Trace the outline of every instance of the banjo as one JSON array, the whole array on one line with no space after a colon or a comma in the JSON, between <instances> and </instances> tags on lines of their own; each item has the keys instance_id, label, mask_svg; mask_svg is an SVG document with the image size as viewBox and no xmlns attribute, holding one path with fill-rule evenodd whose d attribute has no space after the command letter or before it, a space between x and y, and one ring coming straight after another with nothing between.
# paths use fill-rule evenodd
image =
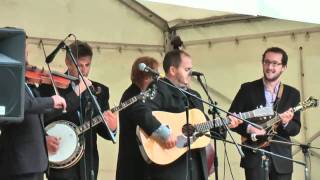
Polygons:
<instances>
[{"instance_id":1,"label":"banjo","mask_svg":"<svg viewBox=\"0 0 320 180\"><path fill-rule=\"evenodd\" d=\"M90 121L88 121L79 126L69 121L64 120L61 120L48 124L45 129L48 135L58 137L60 140L59 148L56 153L52 154L48 154L49 162L49 167L56 169L61 169L70 167L76 164L81 158L84 152L84 145L80 143L79 139L79 135L83 134L85 132L90 129ZM152 88L140 93L140 94L131 98L117 106L111 109L111 112L115 112L120 111L140 100L144 102L148 98L153 99L156 92L154 88ZM104 121L104 120L99 114L91 120L92 124L91 126L93 127Z\"/></svg>"}]
</instances>

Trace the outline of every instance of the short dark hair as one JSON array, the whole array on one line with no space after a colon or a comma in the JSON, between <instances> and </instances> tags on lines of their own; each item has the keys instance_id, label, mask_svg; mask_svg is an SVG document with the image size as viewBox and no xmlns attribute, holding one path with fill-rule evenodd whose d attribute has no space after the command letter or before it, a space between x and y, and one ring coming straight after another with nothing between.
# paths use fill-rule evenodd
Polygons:
<instances>
[{"instance_id":1,"label":"short dark hair","mask_svg":"<svg viewBox=\"0 0 320 180\"><path fill-rule=\"evenodd\" d=\"M286 66L288 61L288 56L286 52L282 49L278 47L272 47L268 48L263 54L262 57L262 61L263 63L266 53L271 52L278 53L282 54L282 58L281 60L282 66Z\"/></svg>"},{"instance_id":2,"label":"short dark hair","mask_svg":"<svg viewBox=\"0 0 320 180\"><path fill-rule=\"evenodd\" d=\"M142 63L146 64L149 67L155 70L158 68L159 64L157 60L151 57L147 56L143 56L136 59L132 66L131 75L131 81L136 84L139 85L143 84L142 83L142 81L145 77L149 77L153 76L151 74L146 72L142 72L139 68L139 64Z\"/></svg>"},{"instance_id":3,"label":"short dark hair","mask_svg":"<svg viewBox=\"0 0 320 180\"><path fill-rule=\"evenodd\" d=\"M71 51L75 57L75 58L79 58L78 59L83 57L88 56L91 58L92 58L93 54L91 46L87 43L79 40L74 41L72 44L69 45L69 46L71 50ZM68 53L66 53L67 60L68 59L72 59L70 58Z\"/></svg>"},{"instance_id":4,"label":"short dark hair","mask_svg":"<svg viewBox=\"0 0 320 180\"><path fill-rule=\"evenodd\" d=\"M171 66L176 67L174 68L178 68L181 62L181 55L184 55L190 57L190 55L184 51L182 50L177 49L175 50L170 51L167 53L166 54L164 58L163 64L163 68L166 74L167 73L168 73Z\"/></svg>"}]
</instances>

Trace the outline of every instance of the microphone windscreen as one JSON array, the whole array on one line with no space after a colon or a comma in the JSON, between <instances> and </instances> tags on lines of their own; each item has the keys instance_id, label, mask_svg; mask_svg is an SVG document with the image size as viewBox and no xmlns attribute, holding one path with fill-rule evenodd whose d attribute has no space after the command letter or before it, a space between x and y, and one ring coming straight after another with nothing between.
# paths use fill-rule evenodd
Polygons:
<instances>
[{"instance_id":1,"label":"microphone windscreen","mask_svg":"<svg viewBox=\"0 0 320 180\"><path fill-rule=\"evenodd\" d=\"M141 63L140 63L138 67L140 71L145 71L146 65L147 64Z\"/></svg>"}]
</instances>

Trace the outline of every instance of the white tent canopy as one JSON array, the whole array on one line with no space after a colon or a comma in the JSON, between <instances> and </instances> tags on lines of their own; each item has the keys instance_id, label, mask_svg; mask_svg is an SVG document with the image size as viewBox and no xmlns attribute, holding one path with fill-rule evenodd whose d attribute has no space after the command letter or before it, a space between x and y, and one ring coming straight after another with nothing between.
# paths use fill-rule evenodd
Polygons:
<instances>
[{"instance_id":1,"label":"white tent canopy","mask_svg":"<svg viewBox=\"0 0 320 180\"><path fill-rule=\"evenodd\" d=\"M281 19L312 23L320 23L320 14L318 13L318 9L320 2L316 0L295 1L289 0L280 0L282 1L274 0L199 0L139 0L139 2L149 1L168 4L208 10L217 11L228 12L232 13L243 14L257 16L263 16Z\"/></svg>"}]
</instances>

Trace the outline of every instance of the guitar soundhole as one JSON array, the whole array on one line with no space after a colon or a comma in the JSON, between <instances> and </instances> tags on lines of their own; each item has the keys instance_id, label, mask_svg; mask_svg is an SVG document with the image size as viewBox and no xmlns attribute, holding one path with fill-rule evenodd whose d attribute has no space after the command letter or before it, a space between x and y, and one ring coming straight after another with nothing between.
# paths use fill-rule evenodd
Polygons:
<instances>
[{"instance_id":1,"label":"guitar soundhole","mask_svg":"<svg viewBox=\"0 0 320 180\"><path fill-rule=\"evenodd\" d=\"M186 136L192 136L193 135L195 131L195 127L191 125L188 126L186 123L182 128L182 133Z\"/></svg>"}]
</instances>

